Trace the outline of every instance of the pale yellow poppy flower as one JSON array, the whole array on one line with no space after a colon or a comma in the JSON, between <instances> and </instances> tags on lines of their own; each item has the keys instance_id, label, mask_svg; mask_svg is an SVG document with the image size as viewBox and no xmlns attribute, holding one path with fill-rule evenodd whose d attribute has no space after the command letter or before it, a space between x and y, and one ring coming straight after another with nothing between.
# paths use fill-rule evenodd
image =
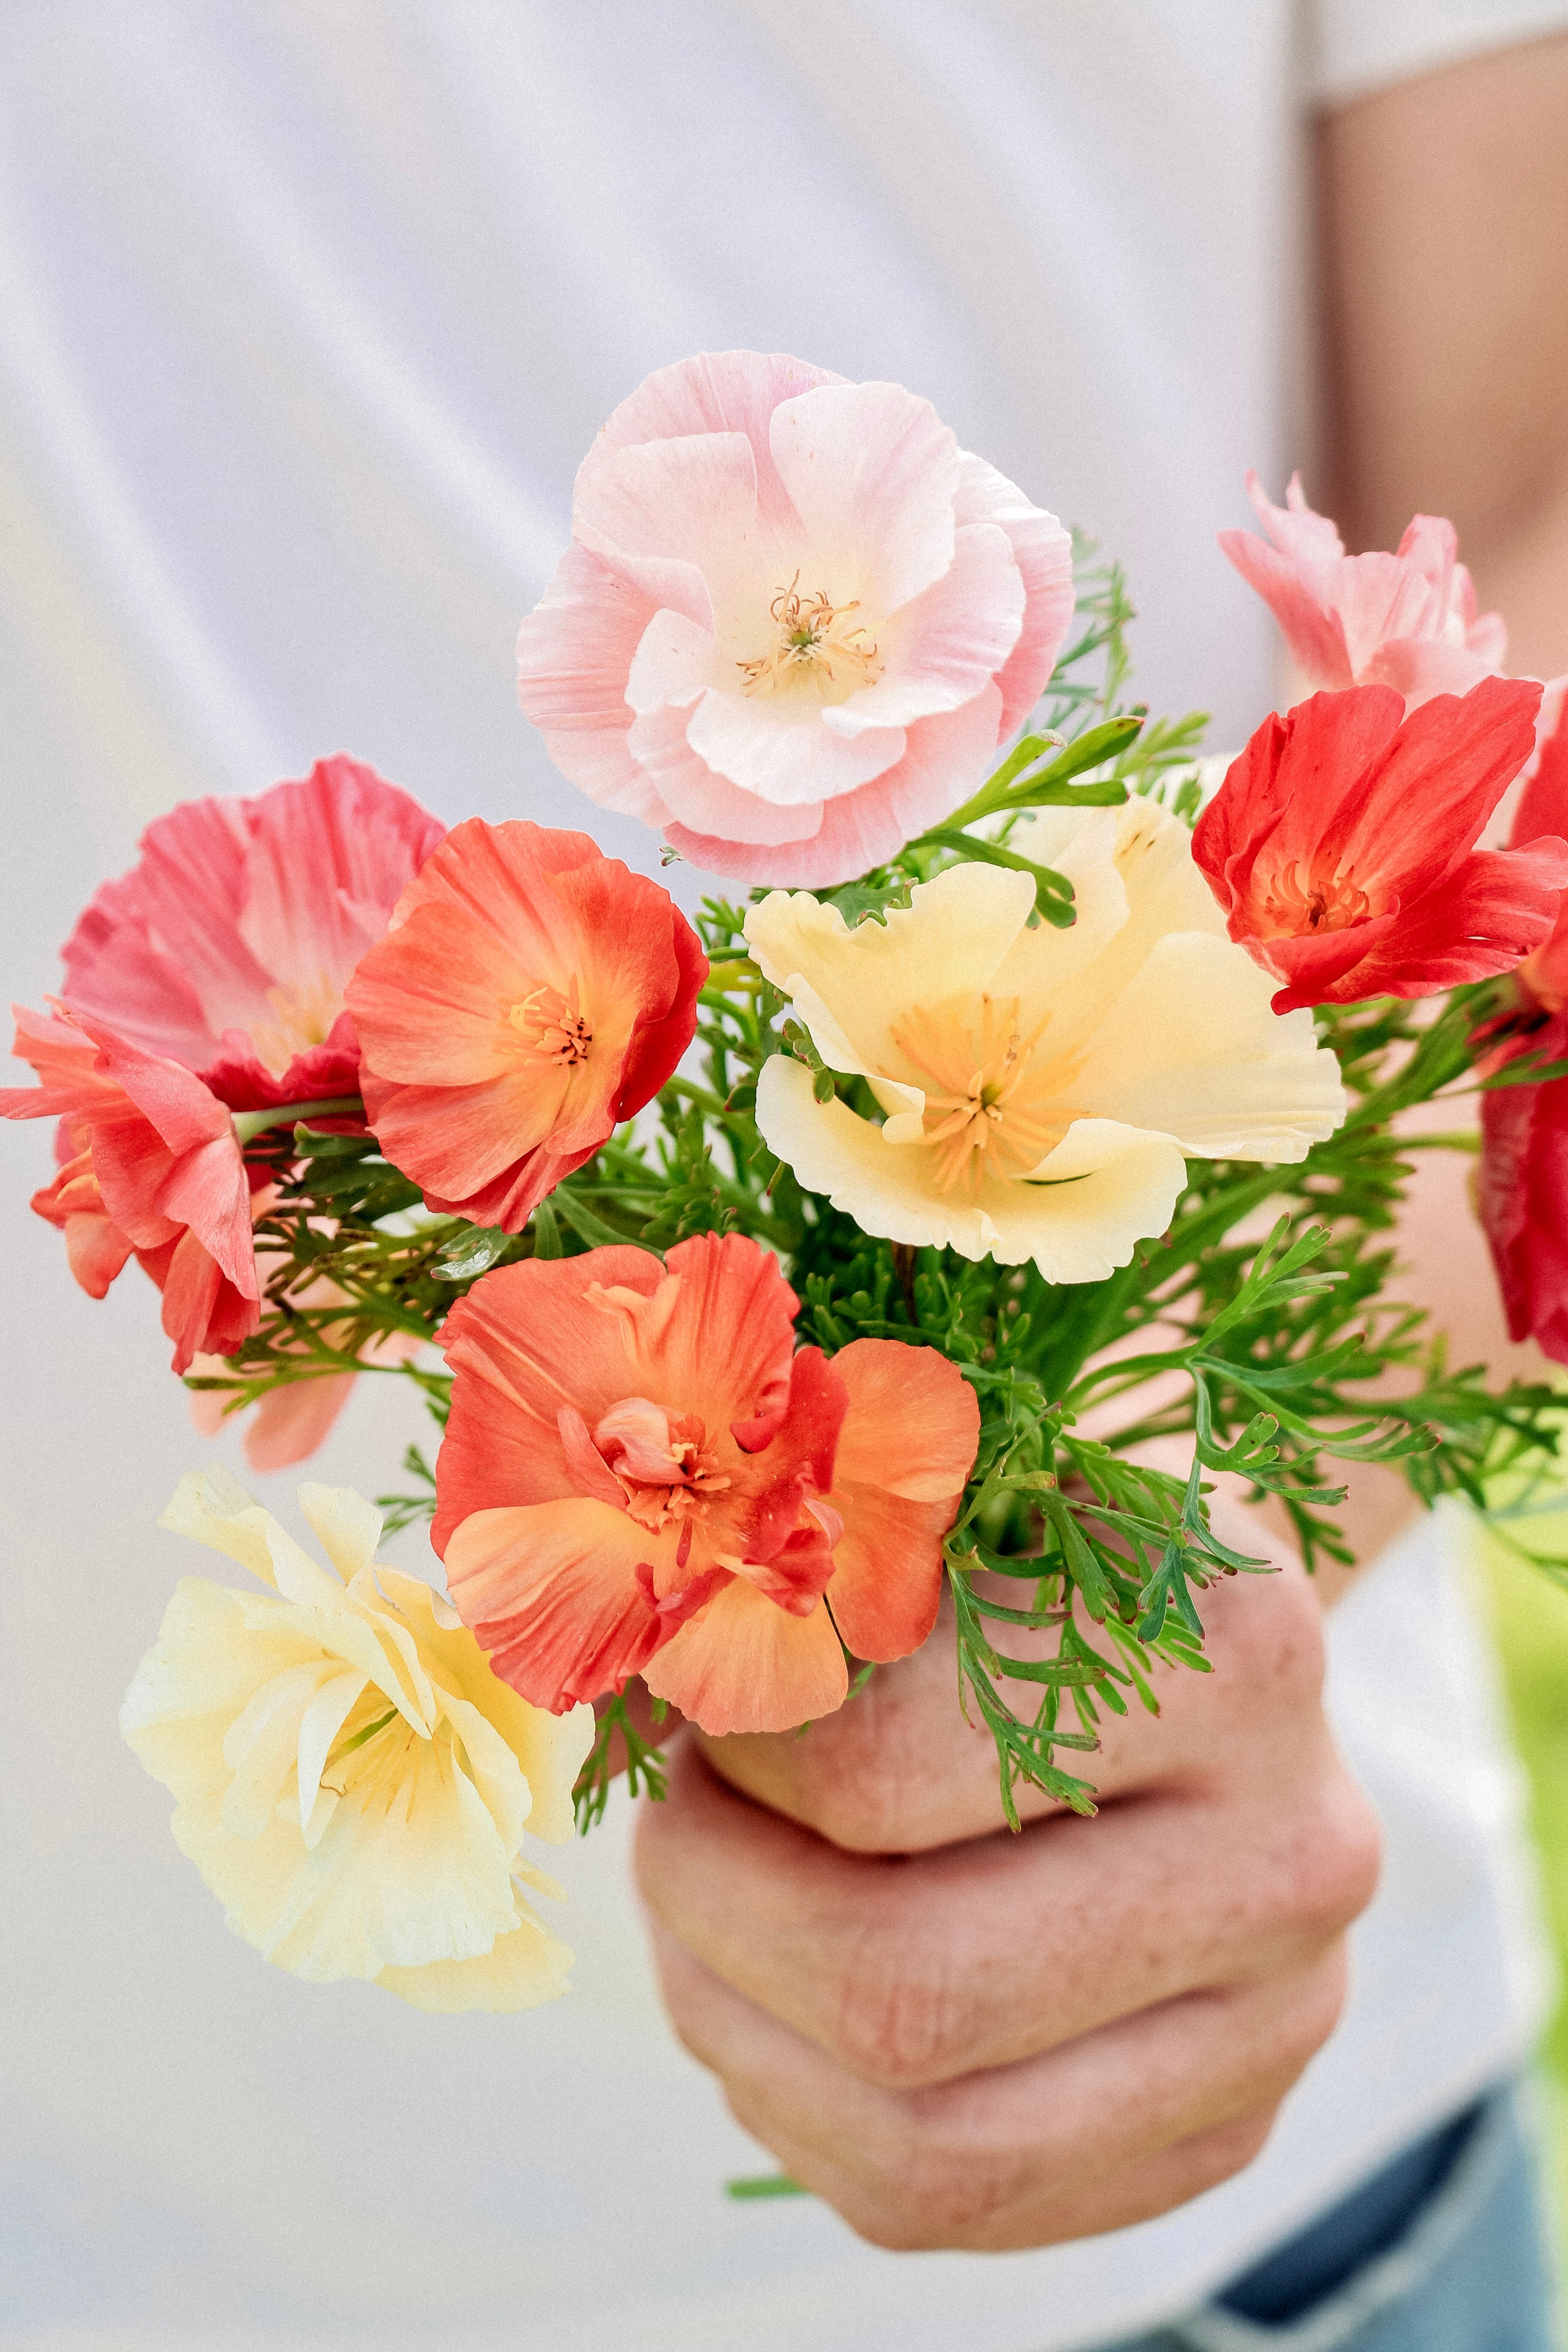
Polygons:
<instances>
[{"instance_id":1,"label":"pale yellow poppy flower","mask_svg":"<svg viewBox=\"0 0 1568 2352\"><path fill-rule=\"evenodd\" d=\"M222 1468L185 1477L159 1524L228 1555L268 1590L232 1590L198 1578L182 1580L121 1707L121 1732L149 1770L175 1794L174 1837L224 1905L229 1926L273 1963L309 1980L372 1979L426 2011L521 2010L563 1993L572 1956L524 1901L519 1885L561 1893L521 1852L525 1832L559 1844L573 1834L571 1788L594 1736L591 1708L552 1717L500 1683L455 1611L419 1579L374 1563L382 1516L353 1491L305 1484L298 1499L331 1566L321 1566Z\"/></svg>"},{"instance_id":2,"label":"pale yellow poppy flower","mask_svg":"<svg viewBox=\"0 0 1568 2352\"><path fill-rule=\"evenodd\" d=\"M1334 1056L1317 1044L1310 1013L1273 1013L1273 982L1226 934L1224 919L1193 859L1187 828L1152 803L1137 798L1114 811L1045 811L1015 832L1012 846L1074 881L1077 919L1070 929L1029 925L1035 889L1029 875L974 862L957 865L912 892L910 907L848 929L840 912L806 893L773 892L747 916L745 934L763 972L785 993L828 1067L865 1077L884 1116L879 1123L837 1100L817 1102L810 1071L788 1054L768 1059L761 1073L755 1113L763 1138L808 1191L826 1194L871 1234L1012 1265L1032 1259L1049 1282L1101 1280L1168 1225L1191 1156L1289 1163L1342 1123L1346 1103Z\"/></svg>"}]
</instances>

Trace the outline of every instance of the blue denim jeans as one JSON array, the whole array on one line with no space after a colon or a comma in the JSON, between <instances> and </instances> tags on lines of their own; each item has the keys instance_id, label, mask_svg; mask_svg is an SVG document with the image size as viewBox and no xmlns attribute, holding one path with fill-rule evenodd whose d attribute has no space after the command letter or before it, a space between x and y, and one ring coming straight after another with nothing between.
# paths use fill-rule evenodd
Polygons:
<instances>
[{"instance_id":1,"label":"blue denim jeans","mask_svg":"<svg viewBox=\"0 0 1568 2352\"><path fill-rule=\"evenodd\" d=\"M1509 2084L1403 2156L1192 2315L1105 2352L1561 2352L1555 2269L1541 2208L1539 2158L1521 2089Z\"/></svg>"}]
</instances>

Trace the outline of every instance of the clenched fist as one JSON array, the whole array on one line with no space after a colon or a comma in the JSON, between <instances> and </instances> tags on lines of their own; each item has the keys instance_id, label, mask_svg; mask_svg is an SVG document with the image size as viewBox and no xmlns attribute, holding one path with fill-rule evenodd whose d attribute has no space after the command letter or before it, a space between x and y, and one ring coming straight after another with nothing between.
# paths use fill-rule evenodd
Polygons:
<instances>
[{"instance_id":1,"label":"clenched fist","mask_svg":"<svg viewBox=\"0 0 1568 2352\"><path fill-rule=\"evenodd\" d=\"M1373 1891L1379 1843L1372 1811L1338 1757L1322 1712L1320 1601L1302 1570L1281 1551L1279 1574L1228 1580L1204 1598L1213 1675L1159 1669L1160 1714L1106 1722L1102 1750L1084 1767L1101 1794L1099 1817L1084 1821L1021 1789L1022 1834L1003 1827L992 1739L960 1715L950 1616L917 1656L878 1671L867 1689L805 1734L710 1739L687 1727L673 1738L668 1801L642 1808L636 1858L668 2007L682 2041L721 2080L736 2118L866 2238L889 2248L1018 2249L1101 2232L1163 2212L1237 2171L1261 2148L1281 2098L1335 2024L1344 1991L1344 1932ZM1219 1508L1219 1531L1256 1554L1258 1529Z\"/></svg>"}]
</instances>

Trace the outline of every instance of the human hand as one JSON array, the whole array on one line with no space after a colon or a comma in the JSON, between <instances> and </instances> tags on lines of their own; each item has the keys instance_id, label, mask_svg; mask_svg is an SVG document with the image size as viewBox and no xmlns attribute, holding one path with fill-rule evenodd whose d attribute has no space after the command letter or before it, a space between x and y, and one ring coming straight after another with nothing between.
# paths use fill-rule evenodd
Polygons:
<instances>
[{"instance_id":1,"label":"human hand","mask_svg":"<svg viewBox=\"0 0 1568 2352\"><path fill-rule=\"evenodd\" d=\"M1336 1753L1321 1707L1321 1612L1305 1572L1282 1555L1279 1576L1227 1580L1205 1597L1213 1675L1160 1668L1161 1717L1109 1721L1089 1772L1102 1798L1099 1818L1085 1822L1020 1789L1021 1835L1003 1829L990 1736L965 1725L957 1706L951 1617L914 1657L878 1672L866 1690L804 1734L709 1739L688 1727L672 1742L668 1801L641 1809L636 1859L668 2008L681 2040L720 2078L734 2116L863 2237L891 2249L1038 2247L1127 2225L1182 2203L1244 2167L1263 2146L1280 2099L1334 2025L1343 1998L1345 1927L1372 1896L1379 1846L1373 1815ZM1241 1523L1226 1538L1256 1553L1257 1527Z\"/></svg>"}]
</instances>

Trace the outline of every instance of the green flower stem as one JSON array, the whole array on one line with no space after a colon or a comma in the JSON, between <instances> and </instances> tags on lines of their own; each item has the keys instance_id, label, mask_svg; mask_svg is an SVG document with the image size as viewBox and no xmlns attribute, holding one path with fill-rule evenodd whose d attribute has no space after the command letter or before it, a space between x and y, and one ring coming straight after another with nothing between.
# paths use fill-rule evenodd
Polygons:
<instances>
[{"instance_id":1,"label":"green flower stem","mask_svg":"<svg viewBox=\"0 0 1568 2352\"><path fill-rule=\"evenodd\" d=\"M234 1118L235 1131L243 1146L270 1128L321 1116L363 1116L363 1103L359 1096L328 1098L236 1114Z\"/></svg>"}]
</instances>

